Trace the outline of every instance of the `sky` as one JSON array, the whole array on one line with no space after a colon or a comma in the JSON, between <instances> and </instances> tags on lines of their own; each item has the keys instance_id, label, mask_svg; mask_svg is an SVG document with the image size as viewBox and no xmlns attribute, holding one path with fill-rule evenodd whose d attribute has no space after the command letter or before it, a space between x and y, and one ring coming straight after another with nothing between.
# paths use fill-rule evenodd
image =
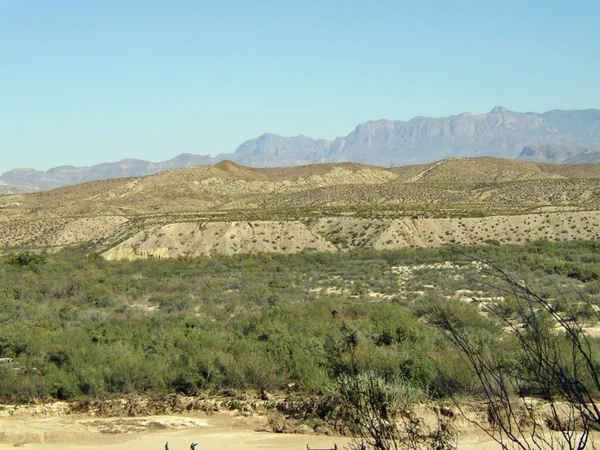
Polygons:
<instances>
[{"instance_id":1,"label":"sky","mask_svg":"<svg viewBox=\"0 0 600 450\"><path fill-rule=\"evenodd\" d=\"M500 104L516 112L600 108L600 0L237 0L0 0L0 172L27 166L42 170L65 164L85 166L128 158L162 161L182 153L215 154L232 152L243 142L265 133L330 139L350 133L359 123L377 119L408 120L416 116L442 117L467 111L479 115Z\"/></svg>"}]
</instances>

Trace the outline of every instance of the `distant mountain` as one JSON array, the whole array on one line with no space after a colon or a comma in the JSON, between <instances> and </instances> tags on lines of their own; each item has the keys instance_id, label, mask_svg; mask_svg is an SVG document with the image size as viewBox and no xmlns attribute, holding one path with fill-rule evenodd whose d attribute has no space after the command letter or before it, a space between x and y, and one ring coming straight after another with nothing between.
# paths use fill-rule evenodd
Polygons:
<instances>
[{"instance_id":1,"label":"distant mountain","mask_svg":"<svg viewBox=\"0 0 600 450\"><path fill-rule=\"evenodd\" d=\"M495 156L507 158L515 158L524 146L545 142L580 146L600 144L600 110L552 111L543 114L514 112L502 107L496 107L487 114L475 115L465 113L445 118L433 118L417 117L407 121L393 121L385 120L371 121L360 125L347 136L338 138L333 141L315 141L303 136L296 138L284 138L273 135L265 135L258 139L244 143L236 150L233 159L245 157L250 153L255 160L263 158L273 161L272 156L278 151L287 158L298 157L314 162L329 161L350 161L383 166L424 163L449 157L472 156Z\"/></svg>"},{"instance_id":2,"label":"distant mountain","mask_svg":"<svg viewBox=\"0 0 600 450\"><path fill-rule=\"evenodd\" d=\"M600 136L600 110L591 109L585 110L573 110L569 111L559 110L552 110L541 115L551 126L555 128L565 142L581 143L583 145L593 145L598 144L598 136Z\"/></svg>"},{"instance_id":3,"label":"distant mountain","mask_svg":"<svg viewBox=\"0 0 600 450\"><path fill-rule=\"evenodd\" d=\"M595 163L600 162L600 146L591 146L583 147L570 145L552 144L543 143L525 146L517 158L522 161L532 161L550 163L573 164Z\"/></svg>"},{"instance_id":4,"label":"distant mountain","mask_svg":"<svg viewBox=\"0 0 600 450\"><path fill-rule=\"evenodd\" d=\"M563 161L563 164L583 164L600 163L600 147L590 147L585 151Z\"/></svg>"},{"instance_id":5,"label":"distant mountain","mask_svg":"<svg viewBox=\"0 0 600 450\"><path fill-rule=\"evenodd\" d=\"M523 161L533 161L549 163L560 163L573 156L584 151L585 147L572 146L552 143L539 143L539 144L526 145L516 159Z\"/></svg>"},{"instance_id":6,"label":"distant mountain","mask_svg":"<svg viewBox=\"0 0 600 450\"><path fill-rule=\"evenodd\" d=\"M314 140L303 135L287 138L272 134L264 134L257 138L247 141L240 145L232 156L235 161L242 164L257 167L265 167L288 166L311 164L323 162L341 162L346 159L333 157L329 156L329 150L333 142L321 139L319 140Z\"/></svg>"},{"instance_id":7,"label":"distant mountain","mask_svg":"<svg viewBox=\"0 0 600 450\"><path fill-rule=\"evenodd\" d=\"M182 154L168 161L155 163L130 159L88 167L59 166L45 172L32 169L16 169L0 175L0 186L5 190L29 191L50 189L55 187L96 180L119 177L134 177L152 174L166 170L197 165L213 164L226 159L251 167L275 167L303 165L317 163L350 161L386 167L425 163L450 157L481 156L493 156L543 162L598 162L598 155L593 154L600 148L600 129L600 110L589 109L568 111L554 110L542 114L514 112L502 107L496 107L486 114L475 115L464 113L444 118L417 117L407 121L377 120L362 124L349 134L331 141L320 139L316 140L305 136L283 137L272 134L265 134L241 144L234 153L209 156Z\"/></svg>"},{"instance_id":8,"label":"distant mountain","mask_svg":"<svg viewBox=\"0 0 600 450\"><path fill-rule=\"evenodd\" d=\"M213 157L189 154L181 154L170 160L156 163L135 159L124 159L118 162L104 163L88 167L60 166L44 171L40 171L33 169L14 169L0 175L0 187L4 187L5 191L28 192L51 189L63 186L105 179L127 177L138 177L152 174L172 169L201 165L214 164L220 160Z\"/></svg>"},{"instance_id":9,"label":"distant mountain","mask_svg":"<svg viewBox=\"0 0 600 450\"><path fill-rule=\"evenodd\" d=\"M1 181L0 182L0 195L4 195L17 194L30 192L30 190L26 189L22 189L17 187L11 186Z\"/></svg>"}]
</instances>

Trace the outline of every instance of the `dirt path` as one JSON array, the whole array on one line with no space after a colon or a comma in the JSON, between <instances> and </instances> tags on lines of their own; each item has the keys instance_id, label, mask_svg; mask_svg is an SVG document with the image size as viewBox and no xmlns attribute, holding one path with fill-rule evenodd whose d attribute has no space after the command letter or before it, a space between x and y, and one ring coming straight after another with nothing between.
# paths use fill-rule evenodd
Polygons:
<instances>
[{"instance_id":1,"label":"dirt path","mask_svg":"<svg viewBox=\"0 0 600 450\"><path fill-rule=\"evenodd\" d=\"M97 450L101 449L122 450L129 449L162 450L168 441L170 450L188 450L192 442L199 443L198 450L236 449L241 450L277 449L282 450L304 450L308 444L313 448L332 448L336 443L340 448L346 448L351 439L310 434L282 434L260 431L265 429L266 418L262 416L241 417L226 413L221 413L207 416L201 414L194 416L157 416L138 418L98 418L82 416L24 417L0 417L0 449L17 448L25 448L35 450ZM498 448L488 438L474 434L461 437L458 449L475 450Z\"/></svg>"},{"instance_id":2,"label":"dirt path","mask_svg":"<svg viewBox=\"0 0 600 450\"><path fill-rule=\"evenodd\" d=\"M272 449L306 449L307 444L314 448L332 448L335 443L341 448L350 441L344 438L301 434L279 434L263 431L266 419L262 416L242 417L224 413L207 416L157 416L138 418L97 418L82 416L67 416L43 418L17 417L0 417L0 449L20 447L31 449L49 450L58 449L97 450L101 448L120 450L137 448L147 450L153 449L162 450L168 441L170 450L185 450L190 448L191 442L199 442L198 449L206 450L227 448L245 450Z\"/></svg>"},{"instance_id":3,"label":"dirt path","mask_svg":"<svg viewBox=\"0 0 600 450\"><path fill-rule=\"evenodd\" d=\"M223 449L250 450L305 450L309 444L311 448L331 449L336 443L340 449L348 449L352 439L336 436L315 435L307 425L296 428L307 433L302 434L273 433L268 417L263 414L245 414L234 411L222 411L211 414L200 412L166 415L127 417L100 417L84 414L70 414L66 404L58 402L45 407L0 408L0 449L21 448L43 450L98 450L102 449L119 450L132 449L163 450L167 441L171 450L188 450L192 442L198 443L197 450L219 450ZM468 424L463 423L458 426L459 433L458 450L501 449L488 436Z\"/></svg>"}]
</instances>

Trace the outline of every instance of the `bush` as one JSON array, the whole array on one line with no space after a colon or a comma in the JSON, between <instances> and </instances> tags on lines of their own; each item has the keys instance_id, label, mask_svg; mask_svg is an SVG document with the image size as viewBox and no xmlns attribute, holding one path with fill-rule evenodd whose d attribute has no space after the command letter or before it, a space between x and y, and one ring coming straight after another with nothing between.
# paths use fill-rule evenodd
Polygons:
<instances>
[{"instance_id":1,"label":"bush","mask_svg":"<svg viewBox=\"0 0 600 450\"><path fill-rule=\"evenodd\" d=\"M46 254L42 253L22 252L23 253L18 253L8 258L6 262L8 265L16 267L28 267L33 269L37 268L46 264L48 259Z\"/></svg>"}]
</instances>

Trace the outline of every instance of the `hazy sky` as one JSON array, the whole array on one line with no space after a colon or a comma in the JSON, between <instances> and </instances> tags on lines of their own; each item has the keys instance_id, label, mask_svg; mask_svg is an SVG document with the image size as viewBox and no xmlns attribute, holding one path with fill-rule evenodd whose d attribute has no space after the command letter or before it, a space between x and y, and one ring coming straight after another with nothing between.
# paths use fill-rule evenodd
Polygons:
<instances>
[{"instance_id":1,"label":"hazy sky","mask_svg":"<svg viewBox=\"0 0 600 450\"><path fill-rule=\"evenodd\" d=\"M360 123L381 118L407 120L415 116L445 116L466 111L483 114L499 104L513 110L541 112L552 109L600 108L600 1L596 0L390 0L234 0L0 0L0 173L15 167L48 168L62 164L89 165L130 157L160 161L184 152L208 154L231 152L244 141L266 132L331 139L349 133Z\"/></svg>"}]
</instances>

